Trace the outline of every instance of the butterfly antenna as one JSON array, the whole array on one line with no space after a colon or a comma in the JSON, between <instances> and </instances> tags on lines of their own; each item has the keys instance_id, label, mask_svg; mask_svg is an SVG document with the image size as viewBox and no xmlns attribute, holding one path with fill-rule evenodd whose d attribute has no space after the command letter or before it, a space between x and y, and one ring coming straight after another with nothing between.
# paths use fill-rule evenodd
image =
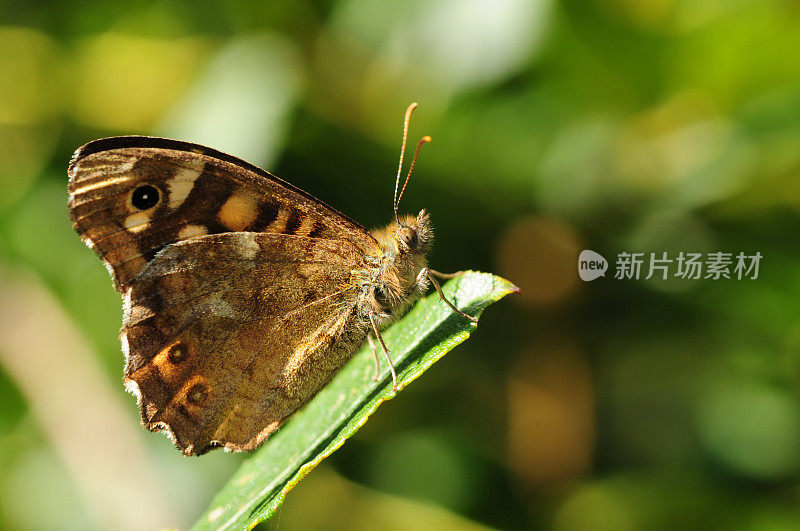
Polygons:
<instances>
[{"instance_id":1,"label":"butterfly antenna","mask_svg":"<svg viewBox=\"0 0 800 531\"><path fill-rule=\"evenodd\" d=\"M405 149L407 141L408 131L411 115L417 106L417 102L413 102L407 109L405 114L402 144L399 165L396 179L394 199L393 203L395 216L398 226L403 227L399 219L398 206L412 173L422 145L432 140L430 136L425 136L421 138L416 147L414 156L405 179L403 186L398 195L399 183L401 176Z\"/></svg>"},{"instance_id":2,"label":"butterfly antenna","mask_svg":"<svg viewBox=\"0 0 800 531\"><path fill-rule=\"evenodd\" d=\"M432 140L431 137L426 135L420 139L416 147L415 153L410 166L403 186L400 192L399 196L395 205L395 213L397 217L397 207L402 196L405 190L416 163L422 145Z\"/></svg>"}]
</instances>

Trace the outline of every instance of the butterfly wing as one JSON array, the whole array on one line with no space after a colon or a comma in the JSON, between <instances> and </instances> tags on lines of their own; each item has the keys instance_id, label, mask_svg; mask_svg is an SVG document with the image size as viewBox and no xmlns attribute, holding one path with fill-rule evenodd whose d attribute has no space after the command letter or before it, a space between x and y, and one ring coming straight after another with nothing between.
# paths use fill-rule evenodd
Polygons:
<instances>
[{"instance_id":1,"label":"butterfly wing","mask_svg":"<svg viewBox=\"0 0 800 531\"><path fill-rule=\"evenodd\" d=\"M192 238L167 247L149 263L128 292L121 338L127 357L125 373L126 385L138 395L143 425L154 431L166 431L185 454L201 454L218 445L234 451L253 450L277 428L282 420L309 400L340 368L366 336L366 326L359 326L358 303L360 287L354 280L353 265L359 262L360 251L351 244L278 234L252 233L226 233Z\"/></svg>"},{"instance_id":2,"label":"butterfly wing","mask_svg":"<svg viewBox=\"0 0 800 531\"><path fill-rule=\"evenodd\" d=\"M195 144L153 137L128 136L102 139L91 142L76 150L69 167L69 207L74 227L88 245L96 251L106 264L118 290L122 293L155 255L167 245L200 235L242 231L280 233L348 242L368 254L379 252L377 243L366 229L321 201L265 171L235 157Z\"/></svg>"},{"instance_id":3,"label":"butterfly wing","mask_svg":"<svg viewBox=\"0 0 800 531\"><path fill-rule=\"evenodd\" d=\"M185 454L200 454L218 445L233 450L253 450L290 414L317 392L363 340L367 331L355 316L365 256L380 254L378 243L363 227L301 190L241 160L195 144L151 137L118 137L94 141L77 150L69 166L70 213L77 233L102 257L126 303L121 338L126 357L125 384L138 394L143 424L153 431L167 431Z\"/></svg>"}]
</instances>

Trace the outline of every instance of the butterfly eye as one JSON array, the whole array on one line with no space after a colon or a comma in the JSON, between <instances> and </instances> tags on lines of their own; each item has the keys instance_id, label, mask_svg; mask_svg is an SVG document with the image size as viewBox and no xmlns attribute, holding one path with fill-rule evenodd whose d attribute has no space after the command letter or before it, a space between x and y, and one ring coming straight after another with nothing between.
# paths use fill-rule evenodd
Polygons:
<instances>
[{"instance_id":1,"label":"butterfly eye","mask_svg":"<svg viewBox=\"0 0 800 531\"><path fill-rule=\"evenodd\" d=\"M417 243L417 234L416 230L408 226L404 226L399 229L398 234L400 240L404 243L406 247L410 249L416 247Z\"/></svg>"},{"instance_id":2,"label":"butterfly eye","mask_svg":"<svg viewBox=\"0 0 800 531\"><path fill-rule=\"evenodd\" d=\"M160 195L158 189L151 185L146 184L138 187L132 192L131 199L131 205L138 210L147 210L157 205L159 201Z\"/></svg>"}]
</instances>

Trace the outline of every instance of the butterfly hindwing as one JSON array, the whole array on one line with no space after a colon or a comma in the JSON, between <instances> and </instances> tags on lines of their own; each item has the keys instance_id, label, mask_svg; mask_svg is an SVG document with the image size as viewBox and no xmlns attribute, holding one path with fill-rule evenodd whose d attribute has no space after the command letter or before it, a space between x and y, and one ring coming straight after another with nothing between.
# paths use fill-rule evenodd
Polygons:
<instances>
[{"instance_id":1,"label":"butterfly hindwing","mask_svg":"<svg viewBox=\"0 0 800 531\"><path fill-rule=\"evenodd\" d=\"M69 200L71 217L75 228L81 236L104 260L119 291L123 292L156 254L169 244L201 235L243 231L279 233L349 242L367 253L376 252L377 243L365 229L331 207L272 175L236 158L199 145L159 138L134 136L102 139L90 143L77 150L70 164Z\"/></svg>"},{"instance_id":2,"label":"butterfly hindwing","mask_svg":"<svg viewBox=\"0 0 800 531\"><path fill-rule=\"evenodd\" d=\"M317 392L366 337L366 329L355 327L359 286L352 281L353 265L358 263L359 252L353 245L295 236L246 232L200 236L170 246L150 262L132 286L126 304L121 340L127 345L126 384L138 393L143 424L154 431L168 431L184 454L200 454L218 445L234 450L250 450L259 445L290 414Z\"/></svg>"}]
</instances>

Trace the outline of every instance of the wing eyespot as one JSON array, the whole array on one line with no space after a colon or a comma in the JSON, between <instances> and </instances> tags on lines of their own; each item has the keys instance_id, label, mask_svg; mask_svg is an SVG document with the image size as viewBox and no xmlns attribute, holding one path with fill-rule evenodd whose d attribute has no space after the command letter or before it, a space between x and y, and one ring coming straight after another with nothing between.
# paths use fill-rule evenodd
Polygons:
<instances>
[{"instance_id":1,"label":"wing eyespot","mask_svg":"<svg viewBox=\"0 0 800 531\"><path fill-rule=\"evenodd\" d=\"M200 406L204 405L208 398L210 393L209 387L201 383L197 383L192 386L189 390L187 394L187 399L190 403L195 405Z\"/></svg>"},{"instance_id":2,"label":"wing eyespot","mask_svg":"<svg viewBox=\"0 0 800 531\"><path fill-rule=\"evenodd\" d=\"M152 209L159 204L162 195L156 187L150 184L142 184L134 189L131 193L129 203L133 210L138 211L144 211Z\"/></svg>"},{"instance_id":3,"label":"wing eyespot","mask_svg":"<svg viewBox=\"0 0 800 531\"><path fill-rule=\"evenodd\" d=\"M181 342L177 342L169 348L168 357L171 362L176 365L187 359L188 355L187 349L185 347Z\"/></svg>"}]
</instances>

